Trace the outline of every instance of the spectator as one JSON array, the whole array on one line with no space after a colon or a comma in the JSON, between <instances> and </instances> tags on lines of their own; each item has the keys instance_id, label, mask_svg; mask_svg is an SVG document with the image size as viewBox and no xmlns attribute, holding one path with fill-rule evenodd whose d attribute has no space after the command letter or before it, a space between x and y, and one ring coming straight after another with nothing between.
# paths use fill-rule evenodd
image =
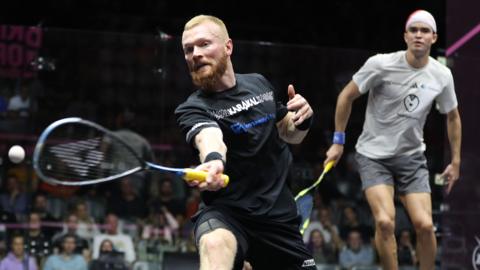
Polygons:
<instances>
[{"instance_id":1,"label":"spectator","mask_svg":"<svg viewBox=\"0 0 480 270\"><path fill-rule=\"evenodd\" d=\"M28 270L36 270L38 269L34 258L29 256L25 254L24 245L24 237L20 235L13 235L11 242L11 250L8 254L0 263L0 270L25 270L26 265Z\"/></svg>"},{"instance_id":2,"label":"spectator","mask_svg":"<svg viewBox=\"0 0 480 270\"><path fill-rule=\"evenodd\" d=\"M39 264L40 266L42 263L44 258L52 253L52 247L51 238L47 237L42 230L41 219L40 214L36 212L32 212L29 214L28 225L28 230L25 237L26 243L26 248L30 255L34 256Z\"/></svg>"},{"instance_id":3,"label":"spectator","mask_svg":"<svg viewBox=\"0 0 480 270\"><path fill-rule=\"evenodd\" d=\"M66 219L64 224L63 231L55 235L52 239L53 245L55 249L60 250L63 242L64 237L69 236L73 236L75 239L75 247L76 245L75 253L82 254L87 261L88 261L90 257L90 253L89 244L87 240L81 237L77 234L78 220L77 216L74 214L69 214Z\"/></svg>"},{"instance_id":4,"label":"spectator","mask_svg":"<svg viewBox=\"0 0 480 270\"><path fill-rule=\"evenodd\" d=\"M78 219L77 231L77 235L90 241L92 240L94 236L100 233L97 227L94 219L90 216L87 208L87 204L83 201L77 201L75 205L75 207L74 212Z\"/></svg>"},{"instance_id":5,"label":"spectator","mask_svg":"<svg viewBox=\"0 0 480 270\"><path fill-rule=\"evenodd\" d=\"M161 207L160 211L156 211L152 213L147 220L147 223L144 227L142 233L142 238L150 240L158 240L163 243L173 244L174 236L177 235L179 225L177 221L169 211L166 207Z\"/></svg>"},{"instance_id":6,"label":"spectator","mask_svg":"<svg viewBox=\"0 0 480 270\"><path fill-rule=\"evenodd\" d=\"M19 218L20 218L27 213L29 204L30 202L28 194L24 191L22 186L19 182L17 177L13 175L8 175L5 188L7 189L0 195L0 202L2 209L7 212L14 214Z\"/></svg>"},{"instance_id":7,"label":"spectator","mask_svg":"<svg viewBox=\"0 0 480 270\"><path fill-rule=\"evenodd\" d=\"M149 188L149 195L153 198L159 197L162 183L166 178L170 179L171 183L171 187L173 194L173 199L183 201L185 201L189 191L188 185L184 182L180 176L175 176L171 174L160 174L156 173L158 174L154 174L154 181L151 181ZM164 151L160 155L156 156L157 162L166 166L173 167L177 167L179 160L183 160L188 159L187 157L180 155L169 152ZM186 167L194 167L194 165L190 164L191 165ZM178 134L174 135L178 137ZM173 132L170 133L174 134Z\"/></svg>"},{"instance_id":8,"label":"spectator","mask_svg":"<svg viewBox=\"0 0 480 270\"><path fill-rule=\"evenodd\" d=\"M7 169L7 176L12 176L16 178L20 189L27 193L32 193L36 191L38 186L38 180L36 175L32 174L32 167L30 163L30 165L26 162L22 162L11 166ZM23 144L28 144L31 142L23 141L18 141L18 144L22 145ZM30 199L30 194L29 197Z\"/></svg>"},{"instance_id":9,"label":"spectator","mask_svg":"<svg viewBox=\"0 0 480 270\"><path fill-rule=\"evenodd\" d=\"M120 194L114 193L112 197L109 201L108 211L115 213L119 217L125 220L134 221L134 220L144 218L147 214L145 201L140 197L136 190L133 186L129 177L125 177L120 181L118 182L120 186Z\"/></svg>"},{"instance_id":10,"label":"spectator","mask_svg":"<svg viewBox=\"0 0 480 270\"><path fill-rule=\"evenodd\" d=\"M313 195L313 207L311 215L311 221L317 221L319 216L319 213L318 213L320 209L328 207L328 206L325 205L323 196L319 193L321 192L314 192Z\"/></svg>"},{"instance_id":11,"label":"spectator","mask_svg":"<svg viewBox=\"0 0 480 270\"><path fill-rule=\"evenodd\" d=\"M92 186L90 186L85 196L83 197L89 214L92 218L94 220L101 220L104 216L105 218L106 210L106 197L101 195L96 184Z\"/></svg>"},{"instance_id":12,"label":"spectator","mask_svg":"<svg viewBox=\"0 0 480 270\"><path fill-rule=\"evenodd\" d=\"M370 245L364 244L361 235L360 231L352 229L348 235L347 245L340 251L339 258L339 263L342 268L351 269L355 266L370 266L374 264L375 256L374 251Z\"/></svg>"},{"instance_id":13,"label":"spectator","mask_svg":"<svg viewBox=\"0 0 480 270\"><path fill-rule=\"evenodd\" d=\"M40 216L42 222L47 228L44 229L46 236L50 238L54 235L59 232L58 224L59 220L54 217L49 212L47 208L48 208L48 200L46 195L42 193L38 193L34 196L33 200L32 211L37 212Z\"/></svg>"},{"instance_id":14,"label":"spectator","mask_svg":"<svg viewBox=\"0 0 480 270\"><path fill-rule=\"evenodd\" d=\"M418 262L410 230L406 229L402 229L404 230L401 230L397 240L398 244L397 252L398 264L401 266L415 266Z\"/></svg>"},{"instance_id":15,"label":"spectator","mask_svg":"<svg viewBox=\"0 0 480 270\"><path fill-rule=\"evenodd\" d=\"M336 263L336 251L333 245L329 244L330 243L325 243L324 239L323 234L320 230L314 228L309 235L309 239L307 243L307 247L311 252L316 263L319 264L329 264Z\"/></svg>"},{"instance_id":16,"label":"spectator","mask_svg":"<svg viewBox=\"0 0 480 270\"><path fill-rule=\"evenodd\" d=\"M109 239L114 245L118 251L123 252L125 256L125 260L129 263L133 263L136 258L135 250L131 236L120 233L118 229L119 222L118 218L115 214L111 213L106 216L105 223L106 233L97 235L94 237L93 248L93 259L98 259L100 254L100 245L105 239Z\"/></svg>"},{"instance_id":17,"label":"spectator","mask_svg":"<svg viewBox=\"0 0 480 270\"><path fill-rule=\"evenodd\" d=\"M27 83L22 83L19 90L17 94L10 98L7 109L7 113L8 117L12 119L21 118L26 118L30 117L32 112L36 111L36 105L30 96L30 87Z\"/></svg>"},{"instance_id":18,"label":"spectator","mask_svg":"<svg viewBox=\"0 0 480 270\"><path fill-rule=\"evenodd\" d=\"M124 259L124 254L116 250L112 241L108 239L106 239L101 242L100 247L100 254L98 259L93 260L90 266L90 270L105 270L109 269L120 270L128 270L128 266Z\"/></svg>"},{"instance_id":19,"label":"spectator","mask_svg":"<svg viewBox=\"0 0 480 270\"><path fill-rule=\"evenodd\" d=\"M66 235L63 239L62 246L62 250L60 254L54 255L49 256L46 261L43 270L56 270L60 269L77 270L87 270L87 263L84 258L80 255L75 253L76 246L75 243L75 237L72 235Z\"/></svg>"},{"instance_id":20,"label":"spectator","mask_svg":"<svg viewBox=\"0 0 480 270\"><path fill-rule=\"evenodd\" d=\"M150 208L155 211L158 211L164 206L177 218L178 215L183 215L185 212L185 202L179 199L176 199L174 195L172 179L166 177L162 179L162 180L159 186L159 190L158 197L153 199L150 203Z\"/></svg>"},{"instance_id":21,"label":"spectator","mask_svg":"<svg viewBox=\"0 0 480 270\"><path fill-rule=\"evenodd\" d=\"M373 229L369 226L364 224L359 220L357 211L354 207L350 206L346 206L343 210L343 215L341 219L340 230L340 236L343 240L347 240L350 230L356 230L360 232L364 242L369 242L373 235Z\"/></svg>"},{"instance_id":22,"label":"spectator","mask_svg":"<svg viewBox=\"0 0 480 270\"><path fill-rule=\"evenodd\" d=\"M8 103L7 110L7 116L8 122L6 122L6 126L7 130L19 133L29 131L29 127L31 116L35 112L37 107L34 98L31 97L30 92L30 86L26 84L22 83L19 90L17 94L10 98Z\"/></svg>"},{"instance_id":23,"label":"spectator","mask_svg":"<svg viewBox=\"0 0 480 270\"><path fill-rule=\"evenodd\" d=\"M309 237L311 232L316 229L322 233L324 242L329 244L331 243L336 249L340 249L343 244L339 234L337 226L333 222L331 217L331 213L329 208L323 207L316 212L318 217L316 221L311 222L305 231L303 236L304 242L308 242Z\"/></svg>"}]
</instances>

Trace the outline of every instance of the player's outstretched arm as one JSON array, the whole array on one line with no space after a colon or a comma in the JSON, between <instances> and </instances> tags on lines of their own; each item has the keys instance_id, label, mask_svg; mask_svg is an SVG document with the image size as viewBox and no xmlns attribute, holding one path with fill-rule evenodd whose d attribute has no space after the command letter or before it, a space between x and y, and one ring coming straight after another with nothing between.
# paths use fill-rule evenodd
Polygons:
<instances>
[{"instance_id":1,"label":"player's outstretched arm","mask_svg":"<svg viewBox=\"0 0 480 270\"><path fill-rule=\"evenodd\" d=\"M199 152L199 158L202 163L195 169L209 172L205 182L192 181L189 185L192 186L197 186L202 191L206 190L213 191L219 190L221 188L225 186L224 180L220 177L224 170L224 165L226 161L226 156L227 148L223 140L223 134L220 128L214 127L209 127L201 130L195 137L195 145Z\"/></svg>"}]
</instances>

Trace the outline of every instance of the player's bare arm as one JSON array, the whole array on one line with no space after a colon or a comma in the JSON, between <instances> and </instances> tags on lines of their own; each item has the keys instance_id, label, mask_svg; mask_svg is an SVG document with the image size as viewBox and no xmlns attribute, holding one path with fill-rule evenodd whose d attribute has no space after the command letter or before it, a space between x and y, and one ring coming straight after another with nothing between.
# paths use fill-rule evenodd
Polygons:
<instances>
[{"instance_id":1,"label":"player's bare arm","mask_svg":"<svg viewBox=\"0 0 480 270\"><path fill-rule=\"evenodd\" d=\"M339 95L337 101L335 117L335 132L345 132L348 121L351 113L352 105L355 99L357 99L361 94L357 85L351 80L345 87ZM344 146L340 143L333 143L329 149L326 154L326 158L324 162L324 166L332 160L338 161L341 157L343 153Z\"/></svg>"},{"instance_id":2,"label":"player's bare arm","mask_svg":"<svg viewBox=\"0 0 480 270\"><path fill-rule=\"evenodd\" d=\"M200 182L194 181L189 185L196 186L201 190L215 191L223 187L225 183L220 176L224 170L224 163L226 160L227 147L223 141L223 132L218 128L214 127L210 127L201 130L195 137L195 145L199 152L199 157L202 164L195 169L207 171L209 173L205 182ZM217 155L218 157L211 160L209 159L209 155Z\"/></svg>"},{"instance_id":3,"label":"player's bare arm","mask_svg":"<svg viewBox=\"0 0 480 270\"><path fill-rule=\"evenodd\" d=\"M458 107L447 113L447 130L451 151L451 163L447 166L442 175L448 183L446 192L449 193L455 183L459 177L460 164L461 160L460 156L461 142L461 120Z\"/></svg>"}]
</instances>

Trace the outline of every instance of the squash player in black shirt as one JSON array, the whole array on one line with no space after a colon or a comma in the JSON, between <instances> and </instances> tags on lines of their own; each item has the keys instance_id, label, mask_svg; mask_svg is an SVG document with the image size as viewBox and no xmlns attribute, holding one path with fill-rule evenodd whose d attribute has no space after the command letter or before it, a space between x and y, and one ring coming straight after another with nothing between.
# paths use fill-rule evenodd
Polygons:
<instances>
[{"instance_id":1,"label":"squash player in black shirt","mask_svg":"<svg viewBox=\"0 0 480 270\"><path fill-rule=\"evenodd\" d=\"M245 265L254 269L316 269L313 258L303 243L299 230L299 221L293 196L286 185L287 170L292 159L287 143L300 143L306 135L311 124L313 112L308 102L289 85L288 90L289 101L286 106L277 101L275 89L261 74L235 74L230 57L233 50L233 44L223 23L218 17L199 15L186 22L182 38L183 51L194 84L199 88L185 102L178 106L175 112L179 124L186 136L186 140L198 151L201 164L196 169L208 171L206 182L194 182L190 185L201 189L203 206L194 217L196 242L199 249L201 269L242 269L245 260ZM219 176L222 172L230 175L230 184L225 187Z\"/></svg>"}]
</instances>

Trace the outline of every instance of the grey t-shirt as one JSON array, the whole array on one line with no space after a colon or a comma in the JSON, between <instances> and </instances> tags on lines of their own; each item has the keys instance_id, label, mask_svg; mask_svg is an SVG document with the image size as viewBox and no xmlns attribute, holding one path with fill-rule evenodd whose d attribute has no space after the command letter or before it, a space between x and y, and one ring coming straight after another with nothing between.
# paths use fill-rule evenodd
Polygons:
<instances>
[{"instance_id":1,"label":"grey t-shirt","mask_svg":"<svg viewBox=\"0 0 480 270\"><path fill-rule=\"evenodd\" d=\"M438 110L442 113L447 113L456 108L457 104L452 74L448 68L430 57L428 63L425 67L418 69L411 67L406 60L406 51L400 51L388 54L378 54L369 58L361 69L353 76L353 80L362 94L369 92L368 100L363 131L358 140L356 146L357 152L367 157L377 159L405 155L426 150L423 141L423 129L426 118L434 101Z\"/></svg>"}]
</instances>

